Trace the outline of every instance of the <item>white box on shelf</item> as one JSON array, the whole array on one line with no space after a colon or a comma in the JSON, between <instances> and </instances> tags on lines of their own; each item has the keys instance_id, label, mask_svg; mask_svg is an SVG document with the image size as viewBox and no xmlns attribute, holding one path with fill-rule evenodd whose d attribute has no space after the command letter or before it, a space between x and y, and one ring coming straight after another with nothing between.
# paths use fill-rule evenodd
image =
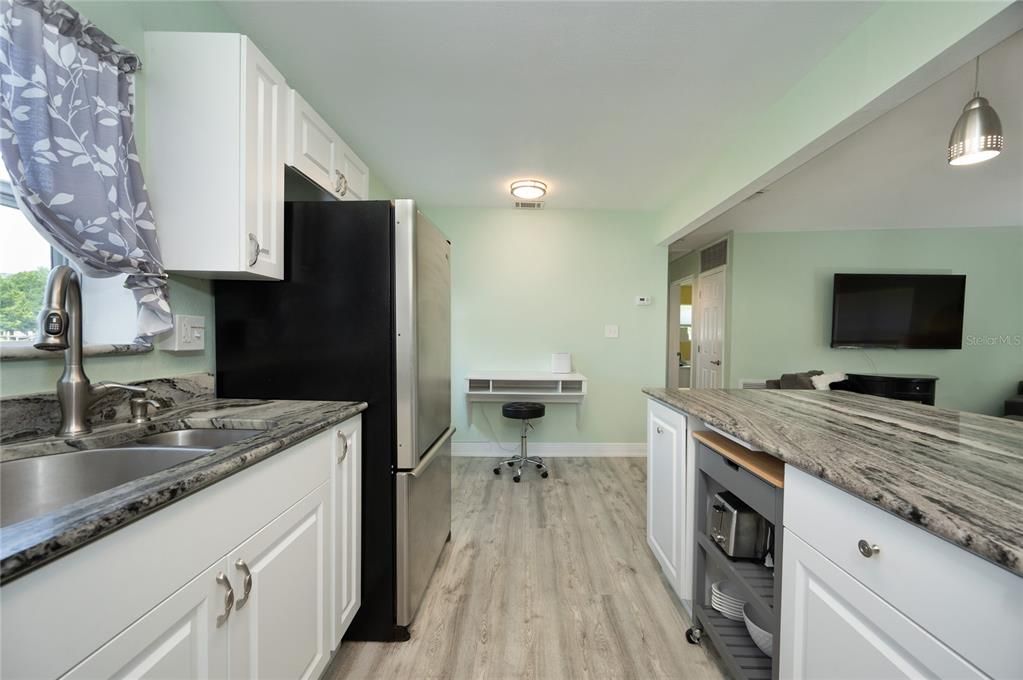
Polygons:
<instances>
[{"instance_id":1,"label":"white box on shelf","mask_svg":"<svg viewBox=\"0 0 1023 680\"><path fill-rule=\"evenodd\" d=\"M552 353L552 372L557 374L570 373L572 372L572 366L571 353Z\"/></svg>"}]
</instances>

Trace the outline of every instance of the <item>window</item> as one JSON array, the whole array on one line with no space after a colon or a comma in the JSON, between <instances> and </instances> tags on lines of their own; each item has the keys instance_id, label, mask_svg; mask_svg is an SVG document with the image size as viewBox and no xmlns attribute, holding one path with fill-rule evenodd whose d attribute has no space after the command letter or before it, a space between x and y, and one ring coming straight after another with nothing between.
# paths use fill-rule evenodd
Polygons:
<instances>
[{"instance_id":1,"label":"window","mask_svg":"<svg viewBox=\"0 0 1023 680\"><path fill-rule=\"evenodd\" d=\"M53 266L67 262L63 255L51 247L17 206L5 166L0 162L0 276L0 344L30 343L34 340L39 312L48 274ZM123 276L101 279L82 276L83 309L83 339L86 344L130 344L135 337L136 306L133 293L123 288Z\"/></svg>"}]
</instances>

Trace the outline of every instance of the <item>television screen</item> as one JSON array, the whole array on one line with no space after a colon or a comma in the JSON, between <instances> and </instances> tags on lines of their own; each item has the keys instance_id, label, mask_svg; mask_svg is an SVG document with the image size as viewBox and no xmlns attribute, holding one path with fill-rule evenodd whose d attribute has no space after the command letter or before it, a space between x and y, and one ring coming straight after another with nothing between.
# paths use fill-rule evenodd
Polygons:
<instances>
[{"instance_id":1,"label":"television screen","mask_svg":"<svg viewBox=\"0 0 1023 680\"><path fill-rule=\"evenodd\" d=\"M934 349L961 349L966 275L834 274L834 287L831 347L880 347Z\"/></svg>"}]
</instances>

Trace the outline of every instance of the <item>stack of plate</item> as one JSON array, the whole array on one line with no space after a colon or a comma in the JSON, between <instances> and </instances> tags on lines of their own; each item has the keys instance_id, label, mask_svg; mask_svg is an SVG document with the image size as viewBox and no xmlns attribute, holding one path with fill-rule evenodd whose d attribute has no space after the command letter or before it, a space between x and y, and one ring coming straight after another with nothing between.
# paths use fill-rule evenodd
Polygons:
<instances>
[{"instance_id":1,"label":"stack of plate","mask_svg":"<svg viewBox=\"0 0 1023 680\"><path fill-rule=\"evenodd\" d=\"M722 581L712 583L711 594L711 606L728 619L736 621L744 621L743 610L746 602L737 596L737 590L727 581Z\"/></svg>"}]
</instances>

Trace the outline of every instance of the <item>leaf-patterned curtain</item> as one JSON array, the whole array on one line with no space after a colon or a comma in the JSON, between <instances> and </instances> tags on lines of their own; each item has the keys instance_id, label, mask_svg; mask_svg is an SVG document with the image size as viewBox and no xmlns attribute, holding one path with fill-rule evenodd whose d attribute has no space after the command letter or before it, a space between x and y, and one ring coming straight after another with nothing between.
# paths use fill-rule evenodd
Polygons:
<instances>
[{"instance_id":1,"label":"leaf-patterned curtain","mask_svg":"<svg viewBox=\"0 0 1023 680\"><path fill-rule=\"evenodd\" d=\"M153 213L147 193L134 138L134 73L139 67L138 57L115 42L67 4L56 0L0 0L0 149L22 210L53 245L81 266L86 275L105 277L126 274L125 286L133 291L139 306L138 335L142 341L173 327Z\"/></svg>"}]
</instances>

